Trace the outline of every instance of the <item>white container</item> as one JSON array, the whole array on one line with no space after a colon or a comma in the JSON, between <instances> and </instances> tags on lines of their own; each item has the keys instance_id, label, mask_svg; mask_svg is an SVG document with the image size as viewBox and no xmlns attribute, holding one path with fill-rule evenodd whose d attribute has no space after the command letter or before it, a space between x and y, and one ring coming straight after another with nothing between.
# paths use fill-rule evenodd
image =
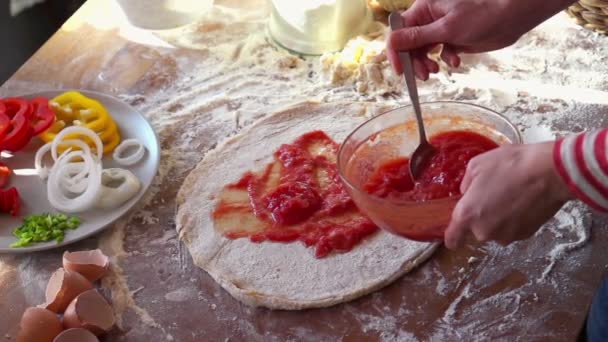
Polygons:
<instances>
[{"instance_id":1,"label":"white container","mask_svg":"<svg viewBox=\"0 0 608 342\"><path fill-rule=\"evenodd\" d=\"M271 36L277 43L287 49L300 54L309 55L319 55L324 53L337 51L342 49L349 39L364 32L372 22L372 15L367 5L367 0L272 0L272 11L268 28Z\"/></svg>"},{"instance_id":2,"label":"white container","mask_svg":"<svg viewBox=\"0 0 608 342\"><path fill-rule=\"evenodd\" d=\"M143 29L158 30L170 29L190 24L198 19L213 6L213 0L116 0L123 10L127 18L132 25Z\"/></svg>"}]
</instances>

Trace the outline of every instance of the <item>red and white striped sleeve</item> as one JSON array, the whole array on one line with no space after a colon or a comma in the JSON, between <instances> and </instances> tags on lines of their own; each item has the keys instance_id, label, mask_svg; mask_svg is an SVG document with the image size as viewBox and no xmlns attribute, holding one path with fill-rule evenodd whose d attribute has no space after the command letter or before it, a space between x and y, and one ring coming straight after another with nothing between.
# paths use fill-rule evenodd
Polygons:
<instances>
[{"instance_id":1,"label":"red and white striped sleeve","mask_svg":"<svg viewBox=\"0 0 608 342\"><path fill-rule=\"evenodd\" d=\"M554 148L554 159L555 165L559 173L571 190L578 198L594 209L604 212L608 212L608 160L607 147L608 129L604 129L598 131L579 134L567 137L557 142Z\"/></svg>"}]
</instances>

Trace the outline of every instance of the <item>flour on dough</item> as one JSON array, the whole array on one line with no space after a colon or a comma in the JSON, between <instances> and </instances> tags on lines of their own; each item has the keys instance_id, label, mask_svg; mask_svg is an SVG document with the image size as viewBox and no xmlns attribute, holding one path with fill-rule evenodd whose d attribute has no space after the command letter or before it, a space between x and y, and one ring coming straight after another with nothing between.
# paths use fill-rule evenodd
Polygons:
<instances>
[{"instance_id":1,"label":"flour on dough","mask_svg":"<svg viewBox=\"0 0 608 342\"><path fill-rule=\"evenodd\" d=\"M349 132L368 118L390 108L378 104L364 103L338 103L324 104L312 102L304 102L270 115L254 124L240 134L228 140L207 155L185 180L178 195L177 230L192 256L195 264L205 270L226 290L237 299L248 305L290 310L329 306L354 299L374 291L390 283L427 259L436 248L437 244L415 242L394 236L382 231L365 240L348 253L333 253L322 259L315 258L313 249L308 248L299 242L285 244L272 242L254 243L245 238L230 240L217 233L214 228L211 214L216 204L215 194L219 194L224 185L238 180L245 171L257 169L272 160L272 154L281 144L290 142L302 134L314 130L323 130L336 141L341 142Z\"/></svg>"},{"instance_id":2,"label":"flour on dough","mask_svg":"<svg viewBox=\"0 0 608 342\"><path fill-rule=\"evenodd\" d=\"M402 77L394 73L386 56L385 48L387 35L389 30L385 25L379 22L375 22L370 27L367 33L350 40L342 51L323 54L320 58L321 69L326 80L333 86L353 85L358 92L364 94L379 95L398 92L403 88Z\"/></svg>"}]
</instances>

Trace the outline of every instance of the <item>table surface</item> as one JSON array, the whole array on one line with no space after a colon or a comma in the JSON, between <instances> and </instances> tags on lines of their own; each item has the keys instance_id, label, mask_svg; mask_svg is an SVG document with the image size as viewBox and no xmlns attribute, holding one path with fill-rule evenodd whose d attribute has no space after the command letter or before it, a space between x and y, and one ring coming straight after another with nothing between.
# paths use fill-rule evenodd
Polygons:
<instances>
[{"instance_id":1,"label":"table surface","mask_svg":"<svg viewBox=\"0 0 608 342\"><path fill-rule=\"evenodd\" d=\"M263 37L266 1L215 1L226 16L232 16L237 24L228 26L212 16L189 31L188 45L178 38L162 39L166 34L141 31L129 26L110 0L89 0L0 90L0 96L60 88L89 89L119 96L140 110L158 131L163 151L161 170L146 200L135 212L100 234L62 249L24 255L0 255L0 331L9 341L15 338L20 317L26 307L41 303L47 279L60 264L62 251L99 248L112 257L112 269L101 285L111 298L120 324L102 339L107 341L288 340L426 340L475 339L500 340L519 335L524 340L573 340L582 326L591 298L603 275L608 258L606 220L592 214L579 204L569 205L532 239L503 248L492 244L470 244L456 252L440 248L431 259L411 273L371 295L330 308L290 312L247 307L234 300L202 270L194 266L186 248L180 243L175 231L175 195L185 175L216 144L281 105L310 99L312 93L291 94L285 85L308 82L316 90L316 58L283 60L294 64L285 69L263 72L254 64L245 69L219 63L214 57L222 47L252 52L256 46L279 54L268 42L256 45L256 37ZM555 57L537 58L539 48L547 57L564 52L568 60L574 52L605 50L608 39L577 28L562 15L550 25L568 45L555 46L543 27L522 39L534 47L535 54L520 45L513 50L519 61L528 57L530 70L515 70L522 78L499 81L506 88L489 91L488 80L516 65L498 64L492 55L483 55L475 61L488 66L482 75L464 67L448 75L460 90L431 95L438 79L420 87L423 99L452 99L484 103L479 94L492 94L491 101L521 128L533 133L546 128L561 133L605 126L608 94L608 82L589 81L585 88L579 84L581 70L608 75L599 62L580 57L575 63L560 65ZM353 86L337 87L332 96L315 97L321 101L359 101L397 103L403 92L381 96L360 94ZM525 84L527 76L543 80L542 86ZM504 91L514 95L510 102L501 107L502 95ZM283 85L265 81L271 79L286 81Z\"/></svg>"}]
</instances>

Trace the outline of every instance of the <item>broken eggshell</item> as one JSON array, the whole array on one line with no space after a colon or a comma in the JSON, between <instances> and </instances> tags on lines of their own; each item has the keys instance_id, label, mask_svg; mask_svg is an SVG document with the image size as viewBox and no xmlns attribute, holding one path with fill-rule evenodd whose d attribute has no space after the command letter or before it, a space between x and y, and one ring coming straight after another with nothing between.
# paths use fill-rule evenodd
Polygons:
<instances>
[{"instance_id":1,"label":"broken eggshell","mask_svg":"<svg viewBox=\"0 0 608 342\"><path fill-rule=\"evenodd\" d=\"M57 336L52 342L99 342L99 340L93 333L88 330L81 328L72 328L64 331Z\"/></svg>"},{"instance_id":2,"label":"broken eggshell","mask_svg":"<svg viewBox=\"0 0 608 342\"><path fill-rule=\"evenodd\" d=\"M77 272L59 268L51 276L47 285L45 296L47 302L41 306L56 313L63 313L72 300L82 293L93 288L93 284L82 275Z\"/></svg>"},{"instance_id":3,"label":"broken eggshell","mask_svg":"<svg viewBox=\"0 0 608 342\"><path fill-rule=\"evenodd\" d=\"M63 323L65 328L83 328L88 330L97 335L104 333L111 329L115 322L113 311L110 305L107 301L97 290L93 289L82 293L73 300L69 305L64 314Z\"/></svg>"},{"instance_id":4,"label":"broken eggshell","mask_svg":"<svg viewBox=\"0 0 608 342\"><path fill-rule=\"evenodd\" d=\"M35 307L31 307L26 309L21 319L20 325L20 329L17 336L17 342L53 342L53 339L62 332L63 327L57 314L47 309Z\"/></svg>"},{"instance_id":5,"label":"broken eggshell","mask_svg":"<svg viewBox=\"0 0 608 342\"><path fill-rule=\"evenodd\" d=\"M66 270L78 272L91 282L95 282L104 276L107 272L109 268L109 258L98 249L93 250L72 252L66 251L63 255L63 266Z\"/></svg>"}]
</instances>

